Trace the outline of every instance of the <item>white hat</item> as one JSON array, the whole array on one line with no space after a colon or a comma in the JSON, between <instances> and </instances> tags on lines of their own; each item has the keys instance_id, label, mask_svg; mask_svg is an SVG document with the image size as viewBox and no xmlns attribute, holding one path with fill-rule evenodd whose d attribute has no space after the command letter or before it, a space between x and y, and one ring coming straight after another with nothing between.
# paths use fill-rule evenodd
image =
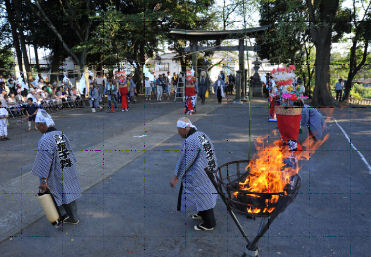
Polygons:
<instances>
[{"instance_id":1,"label":"white hat","mask_svg":"<svg viewBox=\"0 0 371 257\"><path fill-rule=\"evenodd\" d=\"M39 109L35 118L35 122L38 123L44 123L48 126L46 127L54 127L55 125L54 121L53 120L49 114L43 109Z\"/></svg>"},{"instance_id":2,"label":"white hat","mask_svg":"<svg viewBox=\"0 0 371 257\"><path fill-rule=\"evenodd\" d=\"M195 126L190 122L192 121L186 122L182 119L184 118L182 118L178 120L177 123L177 127L180 128L185 128L190 127L196 129L197 129L196 126Z\"/></svg>"}]
</instances>

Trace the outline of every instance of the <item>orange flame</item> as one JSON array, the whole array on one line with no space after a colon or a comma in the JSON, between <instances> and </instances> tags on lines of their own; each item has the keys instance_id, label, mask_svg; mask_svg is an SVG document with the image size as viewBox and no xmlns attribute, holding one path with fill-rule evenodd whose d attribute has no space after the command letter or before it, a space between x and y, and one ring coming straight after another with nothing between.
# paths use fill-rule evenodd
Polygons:
<instances>
[{"instance_id":1,"label":"orange flame","mask_svg":"<svg viewBox=\"0 0 371 257\"><path fill-rule=\"evenodd\" d=\"M282 147L282 140L276 140L272 145L267 145L267 139L261 137L257 139L256 144L257 152L246 168L249 172L249 176L243 182L239 182L240 190L262 193L285 193L284 187L290 182L291 175L292 176L299 173L299 166L293 167L289 167L283 162L289 158L295 158L298 160L309 160L312 154L330 137L326 135L323 140L315 142L313 138L309 137L304 141L305 150L293 153L289 151L288 147ZM279 195L272 195L270 199L266 199L265 202L266 207L262 211L260 208L248 207L247 209L248 213L256 214L261 212L264 213L269 213L273 212L275 208L271 208L271 204L277 203L280 197ZM260 197L260 195L246 193L250 197ZM236 199L238 196L238 191L232 193Z\"/></svg>"}]
</instances>

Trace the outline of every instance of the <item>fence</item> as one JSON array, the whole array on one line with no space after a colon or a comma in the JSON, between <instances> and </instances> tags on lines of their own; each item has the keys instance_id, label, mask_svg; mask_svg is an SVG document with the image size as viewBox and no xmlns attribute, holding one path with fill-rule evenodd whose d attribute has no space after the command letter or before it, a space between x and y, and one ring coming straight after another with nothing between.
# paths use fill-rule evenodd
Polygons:
<instances>
[{"instance_id":1,"label":"fence","mask_svg":"<svg viewBox=\"0 0 371 257\"><path fill-rule=\"evenodd\" d=\"M353 104L364 105L371 105L371 99L364 99L360 100L350 97L349 98L349 103Z\"/></svg>"}]
</instances>

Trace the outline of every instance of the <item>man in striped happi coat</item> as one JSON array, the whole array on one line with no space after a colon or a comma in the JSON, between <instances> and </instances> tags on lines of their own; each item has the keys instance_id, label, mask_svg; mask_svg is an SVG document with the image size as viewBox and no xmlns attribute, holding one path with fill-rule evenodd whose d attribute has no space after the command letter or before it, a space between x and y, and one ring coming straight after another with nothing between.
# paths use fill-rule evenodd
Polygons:
<instances>
[{"instance_id":1,"label":"man in striped happi coat","mask_svg":"<svg viewBox=\"0 0 371 257\"><path fill-rule=\"evenodd\" d=\"M181 186L178 199L178 211L182 211L186 213L192 212L196 212L197 214L192 215L192 219L204 221L198 225L194 226L194 230L213 230L216 224L213 209L215 207L217 198L217 192L205 171L206 166L210 170L215 171L217 167L217 164L214 147L210 139L205 133L198 131L188 118L185 117L178 120L177 125L179 135L185 139L181 153L175 169L175 177L170 181L170 185L174 188L178 180L181 180Z\"/></svg>"},{"instance_id":2,"label":"man in striped happi coat","mask_svg":"<svg viewBox=\"0 0 371 257\"><path fill-rule=\"evenodd\" d=\"M41 133L44 133L38 143L37 155L32 169L32 173L40 178L40 188L43 192L49 189L54 198L57 205L63 218L65 223L78 224L76 200L81 196L81 191L76 166L76 160L74 155L72 152L69 140L62 132L57 130L51 117L44 109L39 109L35 120L36 126Z\"/></svg>"}]
</instances>

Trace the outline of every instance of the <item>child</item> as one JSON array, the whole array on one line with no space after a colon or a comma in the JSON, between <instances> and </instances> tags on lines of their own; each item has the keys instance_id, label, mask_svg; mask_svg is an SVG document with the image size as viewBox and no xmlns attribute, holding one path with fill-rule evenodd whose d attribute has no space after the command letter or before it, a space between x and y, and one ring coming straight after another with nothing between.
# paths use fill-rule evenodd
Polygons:
<instances>
[{"instance_id":1,"label":"child","mask_svg":"<svg viewBox=\"0 0 371 257\"><path fill-rule=\"evenodd\" d=\"M33 103L33 98L28 98L27 102L28 102L27 106L26 107L26 111L28 119L28 131L31 131L31 127L33 121L34 122L35 130L37 130L35 122L35 118L37 113L37 105Z\"/></svg>"},{"instance_id":2,"label":"child","mask_svg":"<svg viewBox=\"0 0 371 257\"><path fill-rule=\"evenodd\" d=\"M151 100L151 90L152 90L151 86L151 82L149 81L149 77L146 77L145 80L145 100Z\"/></svg>"},{"instance_id":3,"label":"child","mask_svg":"<svg viewBox=\"0 0 371 257\"><path fill-rule=\"evenodd\" d=\"M99 94L98 90L94 84L90 84L90 88L89 93L90 100L89 101L92 112L94 113L96 112L96 108L99 108Z\"/></svg>"},{"instance_id":4,"label":"child","mask_svg":"<svg viewBox=\"0 0 371 257\"><path fill-rule=\"evenodd\" d=\"M2 107L2 104L0 100L0 140L3 141L10 139L7 136L7 124L8 112L5 107Z\"/></svg>"}]
</instances>

